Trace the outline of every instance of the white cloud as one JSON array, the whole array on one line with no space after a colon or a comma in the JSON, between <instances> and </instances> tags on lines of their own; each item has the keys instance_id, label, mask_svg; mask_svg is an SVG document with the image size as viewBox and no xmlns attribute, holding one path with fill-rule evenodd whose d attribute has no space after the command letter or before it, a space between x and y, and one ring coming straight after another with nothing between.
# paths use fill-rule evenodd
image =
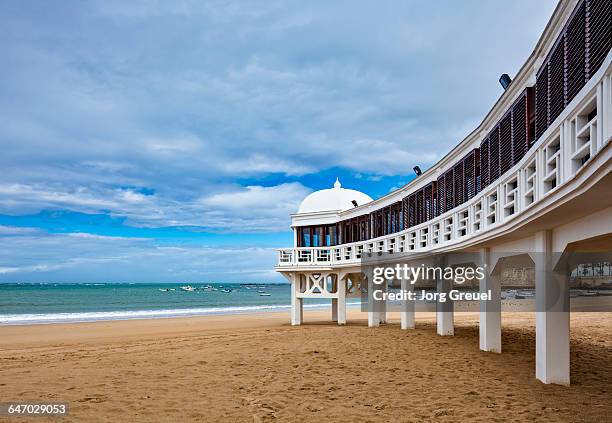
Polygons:
<instances>
[{"instance_id":1,"label":"white cloud","mask_svg":"<svg viewBox=\"0 0 612 423\"><path fill-rule=\"evenodd\" d=\"M147 195L130 189L118 189L110 187L90 187L80 186L74 187L68 192L60 190L65 187L48 187L19 184L7 185L0 184L0 213L8 214L34 212L39 209L54 210L68 210L89 213L98 213L107 212L114 216L126 217L129 224L136 226L161 227L166 226L194 226L217 231L257 232L288 230L289 225L289 215L297 210L300 202L311 190L298 183L286 183L275 186L225 186L218 192L193 198L186 198L181 201L172 200L156 194Z\"/></svg>"},{"instance_id":2,"label":"white cloud","mask_svg":"<svg viewBox=\"0 0 612 423\"><path fill-rule=\"evenodd\" d=\"M276 252L274 248L246 247L211 247L203 245L166 246L150 239L104 236L82 233L54 234L27 235L11 238L10 242L0 242L0 282L17 280L34 282L51 281L82 282L84 277L87 281L110 282L174 282L178 280L188 282L200 282L220 280L237 282L258 280L281 281L280 277L274 274L273 269Z\"/></svg>"},{"instance_id":3,"label":"white cloud","mask_svg":"<svg viewBox=\"0 0 612 423\"><path fill-rule=\"evenodd\" d=\"M28 227L20 227L6 226L0 225L0 236L8 236L17 235L32 234L41 233L40 229L36 228Z\"/></svg>"}]
</instances>

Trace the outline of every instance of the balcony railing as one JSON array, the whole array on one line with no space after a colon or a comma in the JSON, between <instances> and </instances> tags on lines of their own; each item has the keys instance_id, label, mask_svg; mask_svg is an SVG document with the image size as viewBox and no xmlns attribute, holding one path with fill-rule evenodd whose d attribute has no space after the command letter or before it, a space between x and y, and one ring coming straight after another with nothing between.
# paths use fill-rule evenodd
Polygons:
<instances>
[{"instance_id":1,"label":"balcony railing","mask_svg":"<svg viewBox=\"0 0 612 423\"><path fill-rule=\"evenodd\" d=\"M358 264L363 253L388 253L421 252L453 245L501 226L515 219L522 213L552 195L573 178L610 140L612 129L612 76L611 53L603 66L526 154L521 161L469 201L433 219L400 232L369 240L329 247L278 249L278 267L300 266L324 266Z\"/></svg>"}]
</instances>

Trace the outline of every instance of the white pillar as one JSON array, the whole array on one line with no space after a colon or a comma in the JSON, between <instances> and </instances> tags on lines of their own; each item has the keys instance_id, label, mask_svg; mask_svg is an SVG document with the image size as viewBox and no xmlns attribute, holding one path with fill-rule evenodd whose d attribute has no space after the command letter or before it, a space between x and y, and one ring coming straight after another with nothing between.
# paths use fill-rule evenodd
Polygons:
<instances>
[{"instance_id":1,"label":"white pillar","mask_svg":"<svg viewBox=\"0 0 612 423\"><path fill-rule=\"evenodd\" d=\"M437 331L438 335L446 336L450 336L454 335L454 309L452 300L448 299L448 294L452 288L452 281L441 279L439 279L436 284L438 294L439 293L446 293L446 301L444 302L436 301L436 315Z\"/></svg>"},{"instance_id":2,"label":"white pillar","mask_svg":"<svg viewBox=\"0 0 612 423\"><path fill-rule=\"evenodd\" d=\"M415 301L407 300L407 299L402 302L400 315L401 323L401 329L415 329ZM413 293L414 289L414 285L410 283L407 279L401 279L401 290L404 292L408 291Z\"/></svg>"},{"instance_id":3,"label":"white pillar","mask_svg":"<svg viewBox=\"0 0 612 423\"><path fill-rule=\"evenodd\" d=\"M495 263L491 263L490 254L488 249L481 250L481 260L480 265L485 266L485 277L479 281L479 291L485 294L491 291L491 300L479 300L480 313L479 328L479 342L481 350L486 351L501 353L501 282L499 272L494 271Z\"/></svg>"},{"instance_id":4,"label":"white pillar","mask_svg":"<svg viewBox=\"0 0 612 423\"><path fill-rule=\"evenodd\" d=\"M387 322L387 301L388 300L384 299L380 301L379 302L379 314L378 312L379 323L384 324L388 323ZM385 281L380 287L383 293L387 293L388 291L388 282L390 281L385 280Z\"/></svg>"},{"instance_id":5,"label":"white pillar","mask_svg":"<svg viewBox=\"0 0 612 423\"><path fill-rule=\"evenodd\" d=\"M373 292L375 289L379 289L379 285L373 284L372 278L368 278L368 327L378 327L380 323L378 309L378 305L375 305L375 301L373 297Z\"/></svg>"},{"instance_id":6,"label":"white pillar","mask_svg":"<svg viewBox=\"0 0 612 423\"><path fill-rule=\"evenodd\" d=\"M346 280L339 278L338 283L338 290L337 288L338 295L338 299L336 300L337 310L337 320L338 325L346 325Z\"/></svg>"},{"instance_id":7,"label":"white pillar","mask_svg":"<svg viewBox=\"0 0 612 423\"><path fill-rule=\"evenodd\" d=\"M293 273L292 291L291 300L291 325L301 325L303 318L303 299L297 296L299 292L300 286L300 274Z\"/></svg>"},{"instance_id":8,"label":"white pillar","mask_svg":"<svg viewBox=\"0 0 612 423\"><path fill-rule=\"evenodd\" d=\"M553 255L552 246L552 235L550 231L542 231L535 234L534 254L536 281L536 376L541 382L569 385L570 381L570 344L569 283L569 277L567 272L554 271L556 259Z\"/></svg>"},{"instance_id":9,"label":"white pillar","mask_svg":"<svg viewBox=\"0 0 612 423\"><path fill-rule=\"evenodd\" d=\"M337 322L338 320L338 299L336 298L332 298L331 302L332 320L333 322Z\"/></svg>"}]
</instances>

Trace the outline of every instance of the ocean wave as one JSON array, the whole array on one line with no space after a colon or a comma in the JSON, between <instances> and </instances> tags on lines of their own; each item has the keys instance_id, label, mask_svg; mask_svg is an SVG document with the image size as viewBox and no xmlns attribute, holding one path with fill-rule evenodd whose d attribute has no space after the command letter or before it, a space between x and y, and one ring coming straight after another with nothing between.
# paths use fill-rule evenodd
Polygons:
<instances>
[{"instance_id":1,"label":"ocean wave","mask_svg":"<svg viewBox=\"0 0 612 423\"><path fill-rule=\"evenodd\" d=\"M254 306L236 306L180 309L150 310L112 311L96 312L55 313L39 314L12 314L0 315L0 325L16 325L35 324L56 323L87 322L117 320L150 319L180 317L186 317L212 315L217 315L240 314L254 312L266 312L290 310L291 305L258 305ZM320 308L329 307L329 304L306 304L304 308Z\"/></svg>"}]
</instances>

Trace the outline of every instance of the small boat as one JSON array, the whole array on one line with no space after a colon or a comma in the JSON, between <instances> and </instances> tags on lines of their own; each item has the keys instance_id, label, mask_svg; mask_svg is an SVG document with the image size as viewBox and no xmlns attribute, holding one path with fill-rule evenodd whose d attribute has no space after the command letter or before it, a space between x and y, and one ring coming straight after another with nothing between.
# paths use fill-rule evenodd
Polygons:
<instances>
[{"instance_id":1,"label":"small boat","mask_svg":"<svg viewBox=\"0 0 612 423\"><path fill-rule=\"evenodd\" d=\"M516 295L515 293L515 298L518 299L525 299L534 298L535 296L535 291L520 290L522 291L517 291Z\"/></svg>"},{"instance_id":2,"label":"small boat","mask_svg":"<svg viewBox=\"0 0 612 423\"><path fill-rule=\"evenodd\" d=\"M184 291L191 292L196 290L195 288L189 285L185 286L181 286L180 289Z\"/></svg>"},{"instance_id":3,"label":"small boat","mask_svg":"<svg viewBox=\"0 0 612 423\"><path fill-rule=\"evenodd\" d=\"M268 293L267 293L259 293L259 296L262 296L267 297L272 295Z\"/></svg>"}]
</instances>

